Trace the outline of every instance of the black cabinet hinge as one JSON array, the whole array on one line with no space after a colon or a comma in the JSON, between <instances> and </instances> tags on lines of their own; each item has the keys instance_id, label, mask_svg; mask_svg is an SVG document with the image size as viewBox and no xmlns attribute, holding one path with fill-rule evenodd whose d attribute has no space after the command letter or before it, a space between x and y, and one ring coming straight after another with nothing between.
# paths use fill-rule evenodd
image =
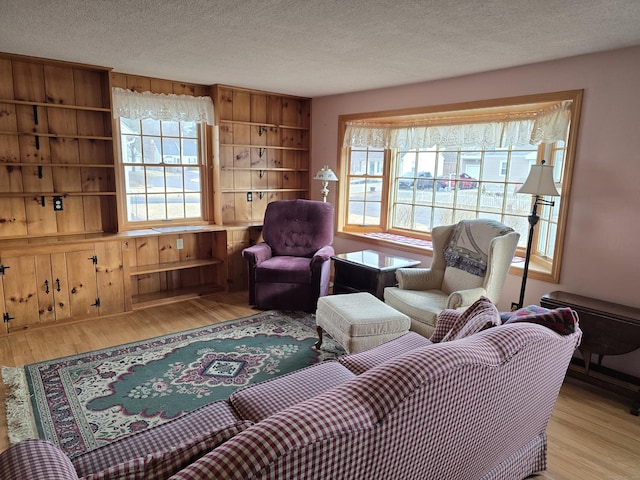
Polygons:
<instances>
[{"instance_id":1,"label":"black cabinet hinge","mask_svg":"<svg viewBox=\"0 0 640 480\"><path fill-rule=\"evenodd\" d=\"M100 299L98 298L96 298L94 304L91 304L91 306L99 307L101 306Z\"/></svg>"},{"instance_id":2,"label":"black cabinet hinge","mask_svg":"<svg viewBox=\"0 0 640 480\"><path fill-rule=\"evenodd\" d=\"M9 313L7 312L6 311L3 315L3 322L6 323L7 323L12 320L16 318L14 317L10 317Z\"/></svg>"},{"instance_id":3,"label":"black cabinet hinge","mask_svg":"<svg viewBox=\"0 0 640 480\"><path fill-rule=\"evenodd\" d=\"M11 268L9 266L1 265L0 266L0 275L4 275L5 273L5 269Z\"/></svg>"},{"instance_id":4,"label":"black cabinet hinge","mask_svg":"<svg viewBox=\"0 0 640 480\"><path fill-rule=\"evenodd\" d=\"M98 261L98 259L96 255L95 255L91 257L88 257L89 261L90 259L94 265L97 265Z\"/></svg>"}]
</instances>

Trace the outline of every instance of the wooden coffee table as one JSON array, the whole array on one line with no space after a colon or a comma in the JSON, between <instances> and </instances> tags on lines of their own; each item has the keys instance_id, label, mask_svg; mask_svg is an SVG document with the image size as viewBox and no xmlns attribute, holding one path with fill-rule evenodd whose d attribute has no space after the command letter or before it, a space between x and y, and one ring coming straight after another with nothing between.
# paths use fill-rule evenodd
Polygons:
<instances>
[{"instance_id":1,"label":"wooden coffee table","mask_svg":"<svg viewBox=\"0 0 640 480\"><path fill-rule=\"evenodd\" d=\"M422 263L417 260L386 254L371 250L363 250L354 252L339 254L331 257L334 262L334 277L333 294L339 294L361 292L368 292L383 300L384 288L397 285L395 274L396 269L414 267Z\"/></svg>"}]
</instances>

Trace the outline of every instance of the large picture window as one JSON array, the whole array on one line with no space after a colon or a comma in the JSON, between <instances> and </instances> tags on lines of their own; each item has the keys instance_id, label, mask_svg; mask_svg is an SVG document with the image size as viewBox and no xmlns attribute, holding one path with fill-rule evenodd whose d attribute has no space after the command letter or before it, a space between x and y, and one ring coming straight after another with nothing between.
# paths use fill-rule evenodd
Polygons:
<instances>
[{"instance_id":1,"label":"large picture window","mask_svg":"<svg viewBox=\"0 0 640 480\"><path fill-rule=\"evenodd\" d=\"M533 196L516 192L528 175L531 166L543 161L554 166L554 180L560 195L554 205L541 208L532 257L532 274L540 273L542 278L558 280L561 251L581 98L581 90L468 104L398 112L382 112L374 116L352 115L340 117L340 130L343 134L340 173L348 181L341 183L340 232L402 242L405 237L409 246L416 238L428 241L433 227L452 224L464 219L491 218L510 226L520 233L519 254L525 250L529 226L527 218L531 211Z\"/></svg>"}]
</instances>

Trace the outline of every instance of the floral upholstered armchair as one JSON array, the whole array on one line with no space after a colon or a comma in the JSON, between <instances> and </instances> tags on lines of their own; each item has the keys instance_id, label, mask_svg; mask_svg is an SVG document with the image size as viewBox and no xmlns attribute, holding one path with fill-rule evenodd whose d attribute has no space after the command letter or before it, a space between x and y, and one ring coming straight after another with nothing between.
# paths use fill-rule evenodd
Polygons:
<instances>
[{"instance_id":1,"label":"floral upholstered armchair","mask_svg":"<svg viewBox=\"0 0 640 480\"><path fill-rule=\"evenodd\" d=\"M275 201L268 204L265 212L262 235L265 241L243 250L243 257L248 261L249 275L249 303L260 309L299 310L315 312L318 298L328 294L330 274L330 258L335 252L331 245L333 241L334 211L332 204L316 201L299 199Z\"/></svg>"}]
</instances>

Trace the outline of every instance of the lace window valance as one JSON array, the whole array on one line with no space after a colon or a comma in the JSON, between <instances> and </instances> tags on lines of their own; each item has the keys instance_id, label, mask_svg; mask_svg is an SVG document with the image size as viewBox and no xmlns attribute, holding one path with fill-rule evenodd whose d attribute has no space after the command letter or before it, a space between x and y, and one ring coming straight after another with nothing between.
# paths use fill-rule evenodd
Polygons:
<instances>
[{"instance_id":1,"label":"lace window valance","mask_svg":"<svg viewBox=\"0 0 640 480\"><path fill-rule=\"evenodd\" d=\"M115 87L113 91L113 115L115 119L121 117L140 120L149 118L157 120L170 121L190 121L214 125L214 114L213 103L210 97L195 97L186 95L166 94L157 94L149 92L136 92Z\"/></svg>"},{"instance_id":2,"label":"lace window valance","mask_svg":"<svg viewBox=\"0 0 640 480\"><path fill-rule=\"evenodd\" d=\"M411 124L383 123L372 121L347 122L343 147L402 149L425 149L435 147L481 147L485 149L510 146L538 145L565 139L571 116L571 101L564 101L538 111L517 114L515 118L506 118L502 120L470 122L465 123L464 119L448 123L446 119L416 121Z\"/></svg>"}]
</instances>

